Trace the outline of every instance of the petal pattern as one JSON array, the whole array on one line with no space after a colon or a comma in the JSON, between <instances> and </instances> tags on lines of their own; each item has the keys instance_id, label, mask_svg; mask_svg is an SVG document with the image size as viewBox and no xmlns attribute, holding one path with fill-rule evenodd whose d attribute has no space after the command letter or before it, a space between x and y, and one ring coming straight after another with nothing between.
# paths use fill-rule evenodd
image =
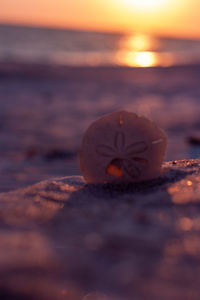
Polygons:
<instances>
[{"instance_id":1,"label":"petal pattern","mask_svg":"<svg viewBox=\"0 0 200 300\"><path fill-rule=\"evenodd\" d=\"M112 157L115 152L115 151L112 147L105 145L98 145L96 148L96 152L101 155L107 157Z\"/></svg>"},{"instance_id":2,"label":"petal pattern","mask_svg":"<svg viewBox=\"0 0 200 300\"><path fill-rule=\"evenodd\" d=\"M113 147L108 145L101 144L96 147L96 153L102 156L107 157L111 159L111 161L106 171L107 174L117 177L121 177L125 174L130 177L136 179L141 176L142 171L149 162L146 158L138 156L138 154L142 153L148 150L148 146L146 142L142 141L133 143L125 147L126 142L125 135L123 132L118 131L114 138L114 143Z\"/></svg>"},{"instance_id":3,"label":"petal pattern","mask_svg":"<svg viewBox=\"0 0 200 300\"><path fill-rule=\"evenodd\" d=\"M123 151L125 143L125 136L123 132L117 132L117 133L114 140L114 145L120 152Z\"/></svg>"},{"instance_id":4,"label":"petal pattern","mask_svg":"<svg viewBox=\"0 0 200 300\"><path fill-rule=\"evenodd\" d=\"M146 151L148 148L147 144L144 142L137 142L132 144L131 144L128 146L127 146L125 150L126 150L126 153L125 154L129 156L129 155L133 155L138 153L142 153Z\"/></svg>"}]
</instances>

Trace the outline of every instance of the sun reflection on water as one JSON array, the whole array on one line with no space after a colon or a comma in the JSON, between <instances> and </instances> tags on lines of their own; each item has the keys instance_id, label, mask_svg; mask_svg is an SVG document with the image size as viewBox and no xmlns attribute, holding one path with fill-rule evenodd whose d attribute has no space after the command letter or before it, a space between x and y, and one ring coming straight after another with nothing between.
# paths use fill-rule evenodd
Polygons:
<instances>
[{"instance_id":1,"label":"sun reflection on water","mask_svg":"<svg viewBox=\"0 0 200 300\"><path fill-rule=\"evenodd\" d=\"M142 34L137 34L124 37L119 44L119 48L116 56L116 60L119 65L125 65L131 67L143 67L164 66L168 66L173 64L172 58L170 54L162 52L160 52L161 46L158 39Z\"/></svg>"},{"instance_id":2,"label":"sun reflection on water","mask_svg":"<svg viewBox=\"0 0 200 300\"><path fill-rule=\"evenodd\" d=\"M76 66L114 66L143 67L153 67L160 66L165 67L172 66L180 60L179 55L169 52L164 52L165 47L161 41L161 39L153 37L148 35L140 34L134 34L132 35L122 35L117 41L115 45L114 49L102 51L96 51L94 50L86 52L76 51L72 52L64 51L60 52L56 52L51 58L54 63L59 64L69 65Z\"/></svg>"},{"instance_id":3,"label":"sun reflection on water","mask_svg":"<svg viewBox=\"0 0 200 300\"><path fill-rule=\"evenodd\" d=\"M156 53L150 52L144 51L146 52L137 52L127 53L124 58L124 62L129 66L147 67L154 66L157 64L157 58L155 54Z\"/></svg>"},{"instance_id":4,"label":"sun reflection on water","mask_svg":"<svg viewBox=\"0 0 200 300\"><path fill-rule=\"evenodd\" d=\"M127 37L123 38L120 44L121 49L122 48L125 48L130 51L146 51L148 50L157 48L158 42L157 40L149 36L142 34L134 34L136 35L125 36Z\"/></svg>"}]
</instances>

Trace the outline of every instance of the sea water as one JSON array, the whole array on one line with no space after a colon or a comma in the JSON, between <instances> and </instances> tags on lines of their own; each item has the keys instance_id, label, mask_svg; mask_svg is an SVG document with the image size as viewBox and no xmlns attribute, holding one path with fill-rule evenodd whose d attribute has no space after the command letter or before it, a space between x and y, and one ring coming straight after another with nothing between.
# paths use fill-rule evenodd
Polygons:
<instances>
[{"instance_id":1,"label":"sea water","mask_svg":"<svg viewBox=\"0 0 200 300\"><path fill-rule=\"evenodd\" d=\"M0 62L5 61L40 63L68 65L73 65L77 66L86 65L94 66L105 65L114 65L136 67L167 66L185 64L192 64L200 62L200 40L193 40L152 36L136 33L127 34L117 33L113 33L93 32L76 30L49 28L30 27L9 25L0 24Z\"/></svg>"}]
</instances>

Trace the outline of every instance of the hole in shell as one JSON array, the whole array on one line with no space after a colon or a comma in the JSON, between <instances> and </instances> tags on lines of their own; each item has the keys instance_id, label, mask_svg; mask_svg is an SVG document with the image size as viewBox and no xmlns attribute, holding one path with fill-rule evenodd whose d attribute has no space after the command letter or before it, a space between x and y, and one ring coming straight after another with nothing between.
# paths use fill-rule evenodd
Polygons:
<instances>
[{"instance_id":1,"label":"hole in shell","mask_svg":"<svg viewBox=\"0 0 200 300\"><path fill-rule=\"evenodd\" d=\"M106 170L106 173L109 175L116 177L121 177L123 176L122 167L122 160L120 159L115 159L113 160L112 160L110 164L108 166Z\"/></svg>"}]
</instances>

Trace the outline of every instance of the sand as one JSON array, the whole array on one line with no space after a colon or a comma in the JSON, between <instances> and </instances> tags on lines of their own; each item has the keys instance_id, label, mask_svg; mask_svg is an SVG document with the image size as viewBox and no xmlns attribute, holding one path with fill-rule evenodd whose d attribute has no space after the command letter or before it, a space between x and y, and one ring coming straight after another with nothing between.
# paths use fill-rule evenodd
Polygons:
<instances>
[{"instance_id":1,"label":"sand","mask_svg":"<svg viewBox=\"0 0 200 300\"><path fill-rule=\"evenodd\" d=\"M153 299L200 300L200 242L199 238L200 224L199 210L200 196L200 160L184 160L164 163L165 175L153 181L143 183L122 185L86 185L81 176L64 177L45 181L16 191L0 194L0 218L1 222L0 241L0 299L25 299L110 300L140 300Z\"/></svg>"},{"instance_id":2,"label":"sand","mask_svg":"<svg viewBox=\"0 0 200 300\"><path fill-rule=\"evenodd\" d=\"M200 300L200 242L199 238L200 224L200 160L188 159L200 156L197 138L193 147L191 141L194 130L197 137L200 126L200 108L199 104L200 90L199 80L200 66L186 66L163 68L136 69L111 67L81 68L40 65L26 65L14 63L0 63L0 193L0 251L0 299L85 300L180 300ZM154 121L165 130L169 138L169 143L166 160L173 160L164 164L167 173L161 178L147 183L120 185L85 185L76 160L83 134L91 122L103 115L120 109L124 109L145 115Z\"/></svg>"},{"instance_id":3,"label":"sand","mask_svg":"<svg viewBox=\"0 0 200 300\"><path fill-rule=\"evenodd\" d=\"M45 65L35 65L12 63L0 63L0 191L8 191L54 177L81 175L78 167L77 156L83 134L92 121L105 114L123 109L145 115L154 121L165 130L169 138L169 142L166 160L170 160L200 157L200 147L192 146L187 142L191 131L200 130L200 108L199 104L200 92L199 78L200 70L200 65L160 68L133 69L123 67L68 67Z\"/></svg>"}]
</instances>

